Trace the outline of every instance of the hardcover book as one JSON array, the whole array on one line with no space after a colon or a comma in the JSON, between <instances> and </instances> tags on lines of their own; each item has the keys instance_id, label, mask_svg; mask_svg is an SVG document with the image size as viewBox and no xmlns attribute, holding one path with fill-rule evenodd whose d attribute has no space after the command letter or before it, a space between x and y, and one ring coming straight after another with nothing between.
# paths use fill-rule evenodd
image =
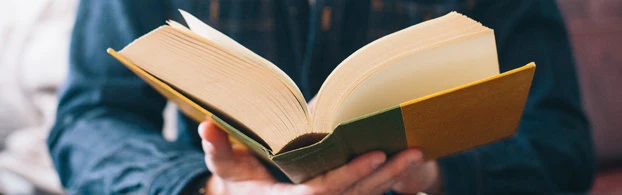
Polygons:
<instances>
[{"instance_id":1,"label":"hardcover book","mask_svg":"<svg viewBox=\"0 0 622 195\"><path fill-rule=\"evenodd\" d=\"M301 92L292 79L275 65L190 14L180 10L188 26L171 21L135 40L120 51L108 49L109 53L160 93L178 106L181 111L197 121L212 119L235 140L254 152L268 163L277 167L295 183L300 183L344 164L358 155L374 150L380 150L390 155L411 147L418 147L423 151L425 159L432 160L512 136L517 129L535 70L535 64L531 63L507 72L499 73L494 31L467 17L455 12L417 24L378 39L357 50L338 65L327 78L318 93L314 108L310 110Z\"/></svg>"}]
</instances>

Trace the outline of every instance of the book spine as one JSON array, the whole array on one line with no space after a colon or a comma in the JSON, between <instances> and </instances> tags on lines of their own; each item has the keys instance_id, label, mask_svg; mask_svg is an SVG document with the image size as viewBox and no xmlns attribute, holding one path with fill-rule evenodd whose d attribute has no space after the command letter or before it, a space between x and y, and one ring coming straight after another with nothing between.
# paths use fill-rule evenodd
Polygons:
<instances>
[{"instance_id":1,"label":"book spine","mask_svg":"<svg viewBox=\"0 0 622 195\"><path fill-rule=\"evenodd\" d=\"M372 151L377 150L385 152L388 156L392 155L406 148L407 144L404 132L404 128L400 108L397 106L392 108L356 119L338 126L335 131L320 142L316 144L274 156L272 160L294 183L300 183L339 167L345 164L352 159L362 154Z\"/></svg>"}]
</instances>

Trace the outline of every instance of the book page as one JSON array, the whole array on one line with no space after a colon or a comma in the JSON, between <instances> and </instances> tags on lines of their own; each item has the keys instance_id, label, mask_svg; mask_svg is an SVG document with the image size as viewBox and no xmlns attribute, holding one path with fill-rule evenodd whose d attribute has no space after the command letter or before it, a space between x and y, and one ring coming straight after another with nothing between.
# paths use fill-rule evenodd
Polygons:
<instances>
[{"instance_id":1,"label":"book page","mask_svg":"<svg viewBox=\"0 0 622 195\"><path fill-rule=\"evenodd\" d=\"M337 116L336 123L341 123L359 116L387 108L410 100L484 79L499 74L494 35L492 31L486 33L469 37L455 43L433 48L412 54L404 54L405 57L390 61L391 65L376 72L352 90L348 97L343 103Z\"/></svg>"},{"instance_id":2,"label":"book page","mask_svg":"<svg viewBox=\"0 0 622 195\"><path fill-rule=\"evenodd\" d=\"M413 99L425 94L453 87L458 83L464 84L475 79L485 78L494 74L498 73L498 69L494 39L476 48L460 47L455 46L460 42L486 34L493 34L492 30L469 18L456 12L452 12L444 16L414 25L376 40L356 51L337 66L321 87L312 117L313 132L331 132L340 123L356 117L396 105L403 101ZM441 47L449 48L457 47L453 50L438 50L435 55L429 52ZM473 64L473 60L466 60L474 56L483 63ZM474 55L467 52L482 52Z\"/></svg>"},{"instance_id":3,"label":"book page","mask_svg":"<svg viewBox=\"0 0 622 195\"><path fill-rule=\"evenodd\" d=\"M242 56L258 65L260 65L275 73L282 81L286 83L292 92L296 97L307 114L308 114L308 109L306 105L306 102L299 88L289 76L275 65L269 61L250 50L221 32L208 25L189 13L183 10L179 10L182 16L188 25L190 30L208 40L212 41L225 48ZM178 25L172 26L178 28Z\"/></svg>"},{"instance_id":4,"label":"book page","mask_svg":"<svg viewBox=\"0 0 622 195\"><path fill-rule=\"evenodd\" d=\"M172 26L162 26L137 39L117 53L148 73L168 84L194 101L199 105L203 105L221 119L232 119L226 121L239 127L241 131L247 131L260 138L265 143L267 148L276 153L280 152L290 141L308 133L309 129L308 120L308 115L285 82L276 76L268 69L242 57L218 44L203 38L188 30L182 30Z\"/></svg>"}]
</instances>

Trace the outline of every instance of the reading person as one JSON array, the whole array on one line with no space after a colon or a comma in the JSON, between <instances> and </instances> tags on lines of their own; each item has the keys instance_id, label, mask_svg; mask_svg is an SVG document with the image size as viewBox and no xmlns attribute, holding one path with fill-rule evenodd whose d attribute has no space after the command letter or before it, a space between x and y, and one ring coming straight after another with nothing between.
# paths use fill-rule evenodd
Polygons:
<instances>
[{"instance_id":1,"label":"reading person","mask_svg":"<svg viewBox=\"0 0 622 195\"><path fill-rule=\"evenodd\" d=\"M456 194L577 193L589 190L593 174L594 162L588 123L581 107L574 66L563 21L554 0L525 0L521 1L473 0L406 1L392 0L355 1L351 0L229 1L135 0L82 0L72 38L69 75L61 93L56 122L48 140L50 151L63 185L70 194L297 194L379 194L387 192L410 193L420 192ZM170 19L182 21L176 9L186 9L260 55L279 65L300 86L306 97L312 97L335 66L356 49L384 35L453 10L459 11L495 30L501 71L506 71L535 60L538 66L517 135L507 139L433 161L424 161L421 152L414 147L389 158L380 152L372 152L359 156L347 164L301 184L287 183L284 178L272 174L246 151L230 145L225 133L208 120L199 126L182 114L178 114L178 138L172 142L165 140L161 133L163 123L162 112L167 101L141 80L105 52L107 47L120 48Z\"/></svg>"}]
</instances>

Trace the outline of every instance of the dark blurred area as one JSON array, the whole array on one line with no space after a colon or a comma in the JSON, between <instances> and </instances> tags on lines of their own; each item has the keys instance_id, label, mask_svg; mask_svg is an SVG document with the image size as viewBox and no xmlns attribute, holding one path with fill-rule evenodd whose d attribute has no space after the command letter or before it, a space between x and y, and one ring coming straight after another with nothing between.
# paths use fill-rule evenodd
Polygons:
<instances>
[{"instance_id":1,"label":"dark blurred area","mask_svg":"<svg viewBox=\"0 0 622 195\"><path fill-rule=\"evenodd\" d=\"M565 19L572 43L578 71L585 110L590 118L598 166L597 176L593 188L594 194L622 194L622 150L622 12L622 1L618 0L557 0Z\"/></svg>"}]
</instances>

